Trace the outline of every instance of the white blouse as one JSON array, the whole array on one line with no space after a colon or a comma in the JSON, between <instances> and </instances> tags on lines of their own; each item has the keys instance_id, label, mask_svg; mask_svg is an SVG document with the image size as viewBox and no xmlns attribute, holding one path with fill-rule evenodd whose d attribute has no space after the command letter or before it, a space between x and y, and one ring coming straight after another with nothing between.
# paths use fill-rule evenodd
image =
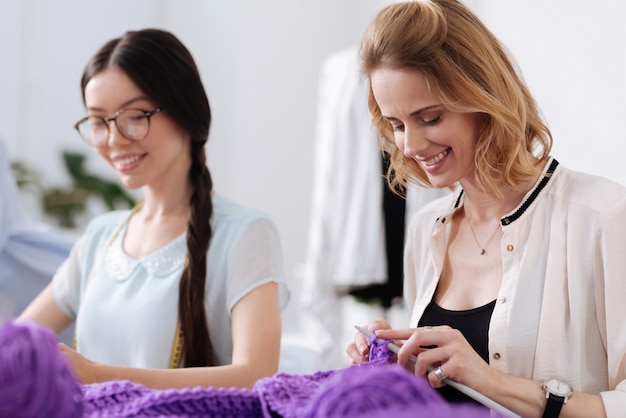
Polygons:
<instances>
[{"instance_id":1,"label":"white blouse","mask_svg":"<svg viewBox=\"0 0 626 418\"><path fill-rule=\"evenodd\" d=\"M130 211L116 211L98 217L93 220L53 279L53 287L55 299L61 310L76 320L77 350L87 358L95 361L114 365L151 368L169 368L178 315L178 288L186 253L186 233L180 236L155 253L140 260L133 259L124 252L122 244ZM230 364L232 357L232 341L230 315L233 306L250 291L269 282L278 282L281 309L287 304L289 293L284 282L282 253L278 233L272 221L259 211L240 206L217 194L213 199L212 238L207 255L207 279L205 289L205 306L210 337L218 365ZM123 225L117 234L112 234L119 225ZM92 277L88 279L95 262Z\"/></svg>"},{"instance_id":2,"label":"white blouse","mask_svg":"<svg viewBox=\"0 0 626 418\"><path fill-rule=\"evenodd\" d=\"M522 204L501 221L503 234L501 242L503 278L489 328L489 355L490 365L506 373L540 381L553 377L566 381L577 391L601 394L608 417L623 417L626 410L626 244L626 188L609 180L557 166L553 174L544 176L525 198ZM412 219L405 251L405 295L407 306L412 307L411 326L415 326L434 294L443 265L451 216L463 203L461 192L428 205Z\"/></svg>"}]
</instances>

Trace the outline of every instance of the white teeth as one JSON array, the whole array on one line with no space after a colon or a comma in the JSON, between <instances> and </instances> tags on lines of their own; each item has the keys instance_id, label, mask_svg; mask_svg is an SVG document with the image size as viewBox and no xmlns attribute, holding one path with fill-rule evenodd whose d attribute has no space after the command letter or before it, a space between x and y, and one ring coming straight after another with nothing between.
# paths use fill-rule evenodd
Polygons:
<instances>
[{"instance_id":1,"label":"white teeth","mask_svg":"<svg viewBox=\"0 0 626 418\"><path fill-rule=\"evenodd\" d=\"M443 159L449 152L449 149L446 149L431 159L426 161L423 161L423 164L427 166L431 166L437 163Z\"/></svg>"},{"instance_id":2,"label":"white teeth","mask_svg":"<svg viewBox=\"0 0 626 418\"><path fill-rule=\"evenodd\" d=\"M138 156L132 156L134 157L130 157L116 160L115 161L114 163L116 167L122 167L126 165L130 164L140 159L142 157Z\"/></svg>"}]
</instances>

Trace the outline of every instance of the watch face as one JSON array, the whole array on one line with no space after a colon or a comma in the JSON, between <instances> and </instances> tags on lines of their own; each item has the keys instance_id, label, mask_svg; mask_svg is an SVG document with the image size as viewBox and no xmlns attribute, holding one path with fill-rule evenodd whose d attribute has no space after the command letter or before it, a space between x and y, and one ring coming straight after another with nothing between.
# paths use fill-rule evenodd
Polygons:
<instances>
[{"instance_id":1,"label":"watch face","mask_svg":"<svg viewBox=\"0 0 626 418\"><path fill-rule=\"evenodd\" d=\"M572 394L572 389L570 385L562 381L555 379L549 379L544 383L544 387L551 393L557 396L567 397Z\"/></svg>"}]
</instances>

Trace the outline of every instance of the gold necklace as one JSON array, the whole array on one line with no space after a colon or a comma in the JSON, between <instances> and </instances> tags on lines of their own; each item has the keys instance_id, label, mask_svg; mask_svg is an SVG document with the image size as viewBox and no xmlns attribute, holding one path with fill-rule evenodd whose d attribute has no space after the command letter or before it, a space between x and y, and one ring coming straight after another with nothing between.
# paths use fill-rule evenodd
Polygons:
<instances>
[{"instance_id":1,"label":"gold necklace","mask_svg":"<svg viewBox=\"0 0 626 418\"><path fill-rule=\"evenodd\" d=\"M486 249L485 249L490 243L495 236L500 226L500 225L499 221L496 228L490 237L485 245L481 245L477 238L474 230L471 223L471 218L469 214L469 212L467 215L467 219L470 230L475 241L478 247L477 251L479 255L483 255L486 253Z\"/></svg>"}]
</instances>

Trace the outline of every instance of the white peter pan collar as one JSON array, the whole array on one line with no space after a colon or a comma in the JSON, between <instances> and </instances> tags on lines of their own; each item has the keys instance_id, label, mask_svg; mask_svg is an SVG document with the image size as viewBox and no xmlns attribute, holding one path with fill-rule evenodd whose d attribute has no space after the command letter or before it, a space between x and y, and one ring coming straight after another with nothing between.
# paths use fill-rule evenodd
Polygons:
<instances>
[{"instance_id":1,"label":"white peter pan collar","mask_svg":"<svg viewBox=\"0 0 626 418\"><path fill-rule=\"evenodd\" d=\"M110 244L103 259L103 264L107 277L116 281L124 281L128 279L137 268L144 268L148 275L161 278L169 276L178 270L182 270L186 254L186 248L185 233L180 236L156 252L148 256L138 260L133 258L126 254L123 248L123 238L126 232L127 225L126 223Z\"/></svg>"}]
</instances>

